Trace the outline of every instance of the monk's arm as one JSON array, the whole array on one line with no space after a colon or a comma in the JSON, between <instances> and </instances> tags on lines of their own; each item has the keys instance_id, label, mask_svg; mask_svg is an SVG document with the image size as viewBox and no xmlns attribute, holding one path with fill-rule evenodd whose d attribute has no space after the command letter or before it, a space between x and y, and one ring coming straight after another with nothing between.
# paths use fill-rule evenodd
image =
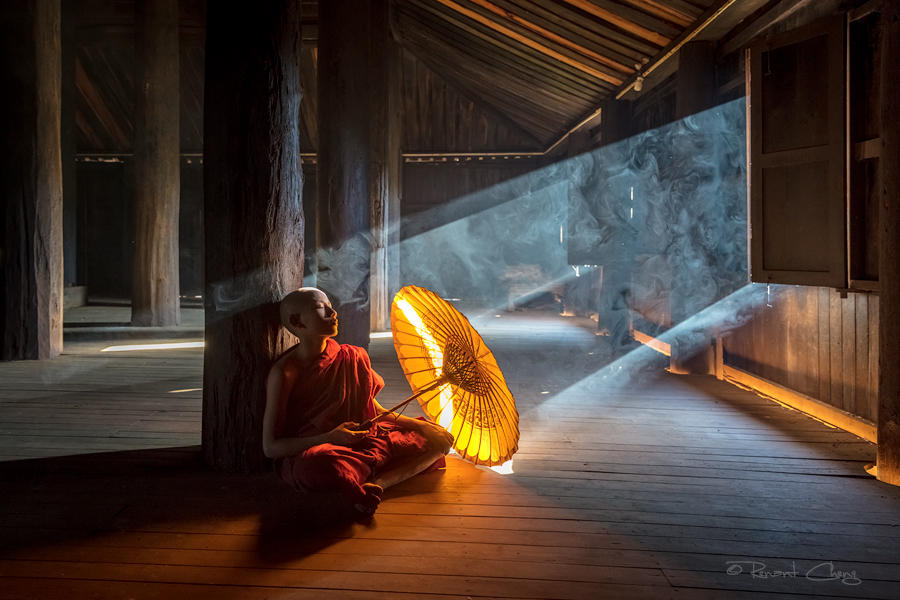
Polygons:
<instances>
[{"instance_id":1,"label":"monk's arm","mask_svg":"<svg viewBox=\"0 0 900 600\"><path fill-rule=\"evenodd\" d=\"M317 444L326 442L325 435L312 436L307 438L291 437L275 438L275 428L280 409L289 396L295 380L295 374L277 364L271 368L267 379L266 398L266 405L263 420L263 431L262 438L264 455L273 459L297 454Z\"/></svg>"},{"instance_id":2,"label":"monk's arm","mask_svg":"<svg viewBox=\"0 0 900 600\"><path fill-rule=\"evenodd\" d=\"M366 432L353 430L354 423L343 423L326 433L302 437L275 437L275 428L280 409L288 399L295 382L296 374L293 370L284 368L277 364L271 368L267 381L266 404L263 420L263 451L266 456L273 459L296 455L311 447L325 443L348 445L365 436Z\"/></svg>"},{"instance_id":3,"label":"monk's arm","mask_svg":"<svg viewBox=\"0 0 900 600\"><path fill-rule=\"evenodd\" d=\"M428 437L433 437L449 446L453 443L453 439L452 435L440 426L430 421L425 421L408 417L394 413L390 413L384 416L384 419L397 422L401 427L422 433ZM377 414L385 413L386 409L379 404L377 400L373 400Z\"/></svg>"}]
</instances>

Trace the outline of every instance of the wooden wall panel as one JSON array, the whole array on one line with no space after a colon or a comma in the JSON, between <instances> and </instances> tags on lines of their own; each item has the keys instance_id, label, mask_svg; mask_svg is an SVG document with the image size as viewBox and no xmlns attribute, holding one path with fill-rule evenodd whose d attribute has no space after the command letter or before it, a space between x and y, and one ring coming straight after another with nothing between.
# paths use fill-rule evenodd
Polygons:
<instances>
[{"instance_id":1,"label":"wooden wall panel","mask_svg":"<svg viewBox=\"0 0 900 600\"><path fill-rule=\"evenodd\" d=\"M866 294L850 294L844 299L832 288L772 285L769 303L758 310L753 319L726 337L723 342L725 363L769 380L871 421L876 419L878 296Z\"/></svg>"},{"instance_id":2,"label":"wooden wall panel","mask_svg":"<svg viewBox=\"0 0 900 600\"><path fill-rule=\"evenodd\" d=\"M829 346L829 357L831 368L830 390L831 404L839 408L843 408L843 387L842 382L843 376L842 369L843 343L841 321L841 309L840 296L831 292L828 296L829 324L830 341Z\"/></svg>"},{"instance_id":3,"label":"wooden wall panel","mask_svg":"<svg viewBox=\"0 0 900 600\"><path fill-rule=\"evenodd\" d=\"M467 162L461 163L452 162L442 163L405 164L403 168L402 209L401 239L404 239L445 223L441 221L442 215L435 215L433 219L422 213L459 199L469 194L485 189L534 170L536 164L532 161L490 161L486 163ZM508 200L508 196L501 196L502 201ZM490 203L492 198L486 197L485 202ZM479 209L489 208L483 205Z\"/></svg>"},{"instance_id":4,"label":"wooden wall panel","mask_svg":"<svg viewBox=\"0 0 900 600\"><path fill-rule=\"evenodd\" d=\"M831 395L830 383L831 379L830 345L830 326L829 311L825 309L833 292L830 288L815 288L818 301L818 324L817 351L819 366L818 394L817 398L824 402L830 403Z\"/></svg>"},{"instance_id":5,"label":"wooden wall panel","mask_svg":"<svg viewBox=\"0 0 900 600\"><path fill-rule=\"evenodd\" d=\"M879 351L879 322L878 318L880 297L874 295L868 296L868 330L869 334L868 355L868 365L867 390L878 390ZM868 409L874 422L877 415L878 398L876 393L870 393L867 399L868 405Z\"/></svg>"},{"instance_id":6,"label":"wooden wall panel","mask_svg":"<svg viewBox=\"0 0 900 600\"><path fill-rule=\"evenodd\" d=\"M529 134L511 125L509 120L481 104L476 104L405 49L402 53L402 78L404 111L403 128L403 152L458 152L543 150L542 146Z\"/></svg>"}]
</instances>

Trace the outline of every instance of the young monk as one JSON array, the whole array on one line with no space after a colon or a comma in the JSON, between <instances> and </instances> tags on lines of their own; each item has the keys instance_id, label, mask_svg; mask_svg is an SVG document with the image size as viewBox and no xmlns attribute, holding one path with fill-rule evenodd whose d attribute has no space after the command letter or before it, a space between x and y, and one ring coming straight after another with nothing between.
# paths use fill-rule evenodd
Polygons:
<instances>
[{"instance_id":1,"label":"young monk","mask_svg":"<svg viewBox=\"0 0 900 600\"><path fill-rule=\"evenodd\" d=\"M385 412L374 397L384 386L384 381L372 368L365 349L346 344L339 344L332 338L337 334L338 321L327 295L317 288L302 288L287 295L280 304L281 323L300 340L279 358L271 368L267 382L267 398L263 424L263 449L266 456L275 459L276 470L285 481L300 491L340 491L362 515L371 516L380 502L383 490L428 468L448 453L454 438L444 429L430 422L392 414L363 431L359 424Z\"/></svg>"}]
</instances>

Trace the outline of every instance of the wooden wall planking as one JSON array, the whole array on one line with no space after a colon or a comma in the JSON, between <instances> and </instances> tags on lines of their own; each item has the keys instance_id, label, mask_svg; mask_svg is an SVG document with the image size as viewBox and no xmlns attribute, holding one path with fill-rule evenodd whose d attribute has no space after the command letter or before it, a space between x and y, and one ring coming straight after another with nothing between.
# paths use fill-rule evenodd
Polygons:
<instances>
[{"instance_id":1,"label":"wooden wall planking","mask_svg":"<svg viewBox=\"0 0 900 600\"><path fill-rule=\"evenodd\" d=\"M450 152L518 152L542 150L541 144L529 134L515 126L513 121L487 106L468 97L451 82L447 81L407 50L401 50L401 94L403 107L402 150L409 153ZM301 147L303 152L316 152L318 145L318 134L315 123L317 86L316 77L318 56L316 48L303 48L301 60L301 71L303 87L303 99L301 105Z\"/></svg>"},{"instance_id":2,"label":"wooden wall planking","mask_svg":"<svg viewBox=\"0 0 900 600\"><path fill-rule=\"evenodd\" d=\"M769 380L873 422L877 417L877 362L878 296L873 294L849 294L844 299L832 288L772 285L770 303L757 310L753 319L727 336L723 341L725 363Z\"/></svg>"},{"instance_id":3,"label":"wooden wall planking","mask_svg":"<svg viewBox=\"0 0 900 600\"><path fill-rule=\"evenodd\" d=\"M521 160L509 159L459 162L425 163L408 163L403 166L402 183L401 214L404 220L401 226L401 238L405 239L431 228L445 224L443 218L454 218L460 215L456 212L409 220L409 218L472 194L525 174L538 168L535 160ZM490 202L498 200L486 195L480 209L489 208Z\"/></svg>"},{"instance_id":4,"label":"wooden wall planking","mask_svg":"<svg viewBox=\"0 0 900 600\"><path fill-rule=\"evenodd\" d=\"M408 51L404 50L402 54L402 77L404 113L403 126L403 151L408 152L442 152L517 151L539 150L538 144L530 135L509 125L509 121L499 117L491 111L473 101L451 85Z\"/></svg>"}]
</instances>

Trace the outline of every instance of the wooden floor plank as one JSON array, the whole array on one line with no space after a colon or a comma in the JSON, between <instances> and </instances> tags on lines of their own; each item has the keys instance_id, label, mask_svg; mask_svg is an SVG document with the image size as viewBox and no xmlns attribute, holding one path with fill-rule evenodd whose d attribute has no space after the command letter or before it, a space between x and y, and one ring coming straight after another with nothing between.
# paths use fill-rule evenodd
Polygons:
<instances>
[{"instance_id":1,"label":"wooden floor plank","mask_svg":"<svg viewBox=\"0 0 900 600\"><path fill-rule=\"evenodd\" d=\"M247 476L213 473L200 461L201 392L202 378L202 351L100 353L101 341L69 345L60 360L0 364L0 480L5 507L0 516L0 598L435 598L723 598L898 597L900 581L900 492L868 477L861 467L874 459L874 445L710 377L660 375L648 362L624 385L600 381L610 354L604 340L574 320L531 314L481 321L482 335L494 351L517 398L522 438L509 476L449 458L447 471L418 477L390 490L371 525L337 521L343 510L331 495L300 497L269 474ZM376 339L369 348L373 364L389 384L378 400L397 403L409 392L388 339ZM831 568L841 575L824 581L805 574Z\"/></svg>"},{"instance_id":2,"label":"wooden floor plank","mask_svg":"<svg viewBox=\"0 0 900 600\"><path fill-rule=\"evenodd\" d=\"M183 598L202 600L269 600L278 596L299 600L384 600L384 593L359 590L293 589L286 593L284 588L261 586L232 586L199 584L195 583L183 584L137 581L82 580L39 576L35 577L3 577L2 581L4 588L0 593L5 600L33 600L37 598L52 598L63 589L67 600L84 600L135 598L146 600L169 600ZM400 600L468 600L472 596L423 593L393 592L390 597Z\"/></svg>"}]
</instances>

